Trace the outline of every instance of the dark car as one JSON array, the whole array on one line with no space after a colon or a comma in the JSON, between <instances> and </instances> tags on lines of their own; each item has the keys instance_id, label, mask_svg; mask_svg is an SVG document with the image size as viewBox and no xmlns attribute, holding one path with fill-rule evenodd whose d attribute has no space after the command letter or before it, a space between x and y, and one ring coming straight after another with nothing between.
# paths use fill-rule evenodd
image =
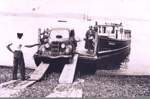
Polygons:
<instances>
[{"instance_id":1,"label":"dark car","mask_svg":"<svg viewBox=\"0 0 150 99\"><path fill-rule=\"evenodd\" d=\"M57 62L59 62L63 61L71 63L72 61L73 56L75 52L77 45L77 40L75 38L75 33L74 29L70 28L51 28L53 29L48 30L50 29L45 30L42 34L40 28L39 30L39 41L40 45L38 46L38 50L34 55L34 59L37 66L42 62L46 62L51 63L57 60Z\"/></svg>"}]
</instances>

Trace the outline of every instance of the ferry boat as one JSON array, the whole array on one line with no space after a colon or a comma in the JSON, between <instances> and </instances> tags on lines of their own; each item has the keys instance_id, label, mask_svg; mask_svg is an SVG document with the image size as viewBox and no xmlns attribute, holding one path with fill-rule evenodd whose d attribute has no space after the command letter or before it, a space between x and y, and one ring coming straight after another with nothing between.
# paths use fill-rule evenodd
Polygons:
<instances>
[{"instance_id":1,"label":"ferry boat","mask_svg":"<svg viewBox=\"0 0 150 99\"><path fill-rule=\"evenodd\" d=\"M122 57L124 56L124 57L128 55L130 51L131 43L131 30L129 29L125 29L122 23L118 24L114 23L110 23L100 24L98 26L97 21L94 27L95 29L95 34L94 45L93 53L87 53L87 49L81 50L79 49L75 52L79 54L79 56L78 63L82 63L82 64L98 66L101 64L102 64L103 59L107 57L107 61L106 59L105 62L109 62L109 58L111 57L116 58L116 61ZM84 46L84 45L85 44L81 45Z\"/></svg>"},{"instance_id":2,"label":"ferry boat","mask_svg":"<svg viewBox=\"0 0 150 99\"><path fill-rule=\"evenodd\" d=\"M73 58L75 54L78 54L78 59L77 63L78 67L90 66L94 66L98 67L104 63L109 63L111 58L115 58L116 59L112 61L119 61L128 55L130 51L131 41L131 30L127 29L123 27L122 23L118 24L114 23L107 23L98 25L96 21L96 23L93 30L94 31L93 46L92 53L87 53L87 49L84 48L85 44L85 40L82 40L76 39L75 34L75 30L71 28L54 28L48 29L42 33L40 28L39 30L38 41L40 44L37 51L34 55L34 59L36 66L39 66L41 62L53 64L60 63L68 63L72 64L73 62Z\"/></svg>"}]
</instances>

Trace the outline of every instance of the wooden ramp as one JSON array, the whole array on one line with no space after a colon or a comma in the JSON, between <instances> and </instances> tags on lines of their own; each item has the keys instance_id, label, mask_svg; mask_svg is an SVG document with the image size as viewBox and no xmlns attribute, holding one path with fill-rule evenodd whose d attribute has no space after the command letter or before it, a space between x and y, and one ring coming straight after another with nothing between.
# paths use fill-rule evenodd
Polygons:
<instances>
[{"instance_id":1,"label":"wooden ramp","mask_svg":"<svg viewBox=\"0 0 150 99\"><path fill-rule=\"evenodd\" d=\"M65 83L72 83L74 78L75 71L78 58L79 55L77 54L75 54L73 58L73 62L70 64L66 64L64 67L59 79L59 83L62 83L60 84Z\"/></svg>"},{"instance_id":2,"label":"wooden ramp","mask_svg":"<svg viewBox=\"0 0 150 99\"><path fill-rule=\"evenodd\" d=\"M41 79L46 71L50 65L50 64L41 63L35 70L31 75L29 79L27 80L35 80L36 81Z\"/></svg>"},{"instance_id":3,"label":"wooden ramp","mask_svg":"<svg viewBox=\"0 0 150 99\"><path fill-rule=\"evenodd\" d=\"M36 82L37 81L31 81L23 80L25 81L19 80L13 80L3 83L0 84L0 97L13 97L17 94L22 90L29 86L30 86Z\"/></svg>"},{"instance_id":4,"label":"wooden ramp","mask_svg":"<svg viewBox=\"0 0 150 99\"><path fill-rule=\"evenodd\" d=\"M0 97L13 97L13 95L17 94L19 92L29 86L30 86L36 82L36 81L41 79L46 71L50 65L48 64L41 63L30 76L31 77L27 80L21 81L23 80L13 80L3 83L0 84Z\"/></svg>"},{"instance_id":5,"label":"wooden ramp","mask_svg":"<svg viewBox=\"0 0 150 99\"><path fill-rule=\"evenodd\" d=\"M5 82L0 84L0 87L2 87L6 86L15 82L17 82L17 80L10 80L12 81Z\"/></svg>"},{"instance_id":6,"label":"wooden ramp","mask_svg":"<svg viewBox=\"0 0 150 99\"><path fill-rule=\"evenodd\" d=\"M36 82L37 81L23 81L20 83L15 87L13 88L15 89L19 89L17 90L21 89L24 89L28 87L29 86L30 86Z\"/></svg>"},{"instance_id":7,"label":"wooden ramp","mask_svg":"<svg viewBox=\"0 0 150 99\"><path fill-rule=\"evenodd\" d=\"M84 80L79 80L75 82L74 82L71 84L58 84L57 87L55 87L52 93L45 97L46 98L82 98L83 93L82 86L83 82L84 84Z\"/></svg>"}]
</instances>

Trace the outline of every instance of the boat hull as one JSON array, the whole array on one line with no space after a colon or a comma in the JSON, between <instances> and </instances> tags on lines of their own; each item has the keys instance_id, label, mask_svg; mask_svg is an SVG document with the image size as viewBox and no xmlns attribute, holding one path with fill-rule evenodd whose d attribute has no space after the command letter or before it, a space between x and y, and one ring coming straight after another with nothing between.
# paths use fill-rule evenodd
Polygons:
<instances>
[{"instance_id":1,"label":"boat hull","mask_svg":"<svg viewBox=\"0 0 150 99\"><path fill-rule=\"evenodd\" d=\"M98 44L97 48L96 55L92 56L93 55L89 56L79 55L79 57L78 64L82 64L83 67L83 65L88 66L88 65L93 66L97 68L105 67L107 68L109 67L104 66L104 64L108 66L107 62L108 63L112 63L114 64L121 61L127 57L129 55L130 51L131 41L130 39L126 40L119 40L106 37L100 36L98 38Z\"/></svg>"},{"instance_id":2,"label":"boat hull","mask_svg":"<svg viewBox=\"0 0 150 99\"><path fill-rule=\"evenodd\" d=\"M98 53L101 52L107 51L114 50L126 47L126 46L130 45L131 41L131 39L122 40L118 39L110 38L106 36L99 36L98 39L98 44L97 51Z\"/></svg>"}]
</instances>

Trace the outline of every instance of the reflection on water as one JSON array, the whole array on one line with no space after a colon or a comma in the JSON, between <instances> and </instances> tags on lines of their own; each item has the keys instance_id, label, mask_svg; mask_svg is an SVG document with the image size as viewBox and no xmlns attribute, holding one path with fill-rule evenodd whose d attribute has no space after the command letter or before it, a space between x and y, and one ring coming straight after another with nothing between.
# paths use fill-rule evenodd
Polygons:
<instances>
[{"instance_id":1,"label":"reflection on water","mask_svg":"<svg viewBox=\"0 0 150 99\"><path fill-rule=\"evenodd\" d=\"M97 68L103 70L116 70L124 68L124 69L127 68L127 65L129 61L130 49L130 48L125 50L124 51L118 52L110 56L102 58L103 59L99 61L101 61Z\"/></svg>"},{"instance_id":2,"label":"reflection on water","mask_svg":"<svg viewBox=\"0 0 150 99\"><path fill-rule=\"evenodd\" d=\"M120 69L128 69L128 62L130 61L129 57L130 53L123 61L122 63L121 61Z\"/></svg>"}]
</instances>

